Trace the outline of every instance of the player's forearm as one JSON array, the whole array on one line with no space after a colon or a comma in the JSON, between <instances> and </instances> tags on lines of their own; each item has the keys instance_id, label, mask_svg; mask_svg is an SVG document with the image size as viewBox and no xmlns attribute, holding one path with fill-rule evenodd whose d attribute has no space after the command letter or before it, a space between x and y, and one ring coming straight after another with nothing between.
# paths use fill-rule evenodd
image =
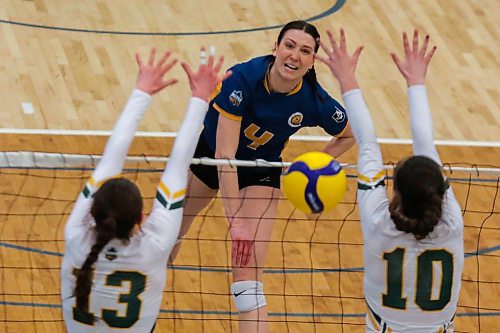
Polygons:
<instances>
[{"instance_id":1,"label":"player's forearm","mask_svg":"<svg viewBox=\"0 0 500 333\"><path fill-rule=\"evenodd\" d=\"M350 124L358 146L358 172L367 177L375 176L383 167L383 162L381 152L377 140L371 116L362 95L361 90L357 89L348 91L343 94L343 98Z\"/></svg>"},{"instance_id":2,"label":"player's forearm","mask_svg":"<svg viewBox=\"0 0 500 333\"><path fill-rule=\"evenodd\" d=\"M220 165L218 167L219 185L224 204L226 215L230 223L240 208L241 204L239 196L239 188L237 172L237 167L228 165ZM220 159L233 159L235 158L239 143L239 137L241 126L241 122L229 119L219 114L219 119L217 127L216 144L215 158Z\"/></svg>"},{"instance_id":3,"label":"player's forearm","mask_svg":"<svg viewBox=\"0 0 500 333\"><path fill-rule=\"evenodd\" d=\"M102 159L93 174L93 179L98 182L121 173L128 151L132 142L139 123L151 102L151 96L146 93L139 90L134 90L131 95L114 128L105 148Z\"/></svg>"},{"instance_id":4,"label":"player's forearm","mask_svg":"<svg viewBox=\"0 0 500 333\"><path fill-rule=\"evenodd\" d=\"M408 93L411 125L413 141L413 151L415 155L424 155L431 158L441 165L441 162L434 143L433 128L432 118L425 86L423 85L413 85L408 88Z\"/></svg>"},{"instance_id":5,"label":"player's forearm","mask_svg":"<svg viewBox=\"0 0 500 333\"><path fill-rule=\"evenodd\" d=\"M163 174L161 180L165 184L173 191L177 191L186 187L187 181L187 171L195 151L197 143L199 139L203 122L208 108L208 103L200 98L192 97L189 102L189 105L180 129L176 138L169 161Z\"/></svg>"},{"instance_id":6,"label":"player's forearm","mask_svg":"<svg viewBox=\"0 0 500 333\"><path fill-rule=\"evenodd\" d=\"M218 169L219 174L219 178L220 192L223 200L226 216L229 222L232 223L233 218L238 212L241 207L241 200L239 196L239 188L237 172L237 168L229 166L219 166Z\"/></svg>"},{"instance_id":7,"label":"player's forearm","mask_svg":"<svg viewBox=\"0 0 500 333\"><path fill-rule=\"evenodd\" d=\"M355 143L355 138L353 137L338 137L336 138L332 138L328 144L323 148L323 152L324 152L331 155L336 158L340 156L352 147Z\"/></svg>"}]
</instances>

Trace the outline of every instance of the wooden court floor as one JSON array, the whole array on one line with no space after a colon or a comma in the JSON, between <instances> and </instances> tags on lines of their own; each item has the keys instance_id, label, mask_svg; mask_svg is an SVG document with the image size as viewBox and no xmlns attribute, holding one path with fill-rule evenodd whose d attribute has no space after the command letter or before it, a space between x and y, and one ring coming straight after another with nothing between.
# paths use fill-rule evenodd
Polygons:
<instances>
[{"instance_id":1,"label":"wooden court floor","mask_svg":"<svg viewBox=\"0 0 500 333\"><path fill-rule=\"evenodd\" d=\"M404 83L389 57L389 52L401 50L400 33L417 27L430 35L438 50L429 70L428 89L437 140L483 141L483 147L439 146L442 160L453 166L499 166L500 148L486 145L500 142L500 76L497 14L500 8L497 0L385 0L323 0L253 1L241 2L229 0L195 1L103 1L36 0L32 1L4 0L0 6L0 95L2 102L0 138L1 151L34 151L91 154L101 154L105 137L90 135L58 135L50 130L110 130L133 87L136 75L135 51L145 56L152 45L160 50L171 49L179 59L196 64L200 45L214 45L218 53L226 56L225 67L270 52L280 26L290 20L311 18L324 37L326 29L346 28L351 49L363 43L365 50L358 67L359 79L380 137L402 139L410 138ZM285 199L281 204L266 265L265 285L268 296L272 332L363 332L365 306L362 297L362 240L354 198L354 183L351 178L346 197L333 213L314 221L292 210ZM75 197L90 173L83 170L58 170L0 169L0 332L64 332L60 305L59 270L63 248L63 228ZM168 280L157 332L236 332L234 308L228 295L229 282L226 226L220 201L216 201L194 225L175 266L168 269ZM454 173L448 175L456 180L453 185L464 212L466 260L459 308L456 320L457 332L496 332L500 313L499 233L498 175ZM155 98L140 127L142 131L175 132L179 127L189 94L187 82L179 66L171 73L181 81ZM130 154L168 156L171 146L171 139L141 137L135 141ZM131 172L126 175L137 181L145 196L151 199L159 177L159 172ZM322 143L291 141L285 153L285 160L290 160L301 152L320 149ZM390 165L411 152L407 145L383 145L384 159ZM335 98L340 98L337 85L323 66L317 64L318 80ZM356 163L355 148L340 160L346 163ZM27 129L39 130L45 134L24 135L21 131ZM318 129L306 129L299 134L322 135ZM34 113L23 112L23 102L32 105ZM152 164L131 167L160 168L164 166Z\"/></svg>"},{"instance_id":2,"label":"wooden court floor","mask_svg":"<svg viewBox=\"0 0 500 333\"><path fill-rule=\"evenodd\" d=\"M348 0L296 0L268 2L223 0L199 1L148 0L147 4L133 0L108 1L92 0L83 2L62 0L41 0L31 1L3 0L0 9L0 93L3 109L9 111L0 113L1 127L19 129L110 130L134 84L137 71L134 55L137 51L145 57L152 46L160 50L172 49L176 57L195 65L199 60L199 46L213 45L226 59L225 68L253 57L271 53L280 25L295 19L311 19L324 37L326 29L346 28L350 50L361 44L366 46L358 65L359 79L369 106L376 112L375 123L380 137L409 138L411 134L407 125L405 86L388 53L401 50L401 32L417 28L430 35L438 49L429 70L428 88L433 110L437 139L499 141L498 128L500 124L499 34L496 15L499 9L498 0L418 0L388 0L384 1ZM150 131L177 131L189 94L186 77L178 65L171 73L181 81L155 98L151 111L146 114L140 129ZM316 65L319 82L335 97L340 98L337 85L323 64ZM34 114L23 113L22 103L32 103ZM318 129L308 129L304 134L319 134Z\"/></svg>"}]
</instances>

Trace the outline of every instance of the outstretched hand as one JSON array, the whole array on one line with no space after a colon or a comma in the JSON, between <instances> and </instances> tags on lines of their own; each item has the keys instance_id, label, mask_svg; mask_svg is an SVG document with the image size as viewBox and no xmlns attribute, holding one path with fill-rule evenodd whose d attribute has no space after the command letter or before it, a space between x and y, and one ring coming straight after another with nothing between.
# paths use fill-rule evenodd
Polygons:
<instances>
[{"instance_id":1,"label":"outstretched hand","mask_svg":"<svg viewBox=\"0 0 500 333\"><path fill-rule=\"evenodd\" d=\"M333 34L330 30L326 30L331 44L331 48L321 41L320 42L321 47L328 57L316 55L316 58L327 65L340 84L342 92L345 92L349 90L358 88L358 86L355 75L355 71L359 57L363 49L363 46L359 46L351 56L347 50L347 43L344 29L340 28L340 41L338 43Z\"/></svg>"},{"instance_id":2,"label":"outstretched hand","mask_svg":"<svg viewBox=\"0 0 500 333\"><path fill-rule=\"evenodd\" d=\"M429 52L428 49L430 38L428 34L425 38L421 48L419 48L419 41L418 30L414 29L413 42L411 46L408 39L407 33L403 31L403 42L405 57L402 61L395 53L391 53L392 58L400 72L406 80L408 86L420 84L424 84L428 66L436 50L436 45Z\"/></svg>"},{"instance_id":3,"label":"outstretched hand","mask_svg":"<svg viewBox=\"0 0 500 333\"><path fill-rule=\"evenodd\" d=\"M224 61L224 57L220 56L216 64L214 66L214 58L213 54L210 54L206 62L206 51L204 47L200 48L201 61L197 71L195 73L186 62L182 62L181 64L188 77L193 97L198 97L208 102L211 95L220 83L229 77L233 73L229 71L221 75L218 75Z\"/></svg>"},{"instance_id":4,"label":"outstretched hand","mask_svg":"<svg viewBox=\"0 0 500 333\"><path fill-rule=\"evenodd\" d=\"M136 88L145 92L151 95L155 94L168 86L175 84L179 80L175 79L164 80L164 76L177 62L177 58L167 63L166 63L171 54L171 51L166 51L160 60L155 65L155 56L156 52L155 48L152 48L149 55L149 59L147 64L144 64L139 54L136 52L136 60L139 67L139 71L136 84Z\"/></svg>"}]
</instances>

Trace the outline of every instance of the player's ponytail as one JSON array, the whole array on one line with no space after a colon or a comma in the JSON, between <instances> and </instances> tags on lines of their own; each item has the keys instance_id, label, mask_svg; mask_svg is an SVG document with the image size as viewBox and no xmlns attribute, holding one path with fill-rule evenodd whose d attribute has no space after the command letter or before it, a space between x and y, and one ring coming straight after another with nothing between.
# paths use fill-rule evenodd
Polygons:
<instances>
[{"instance_id":1,"label":"player's ponytail","mask_svg":"<svg viewBox=\"0 0 500 333\"><path fill-rule=\"evenodd\" d=\"M117 223L113 217L108 217L95 226L97 235L96 243L92 246L91 250L82 266L78 271L75 291L76 301L76 309L82 313L88 313L89 300L89 296L91 288L93 271L92 267L97 259L99 254L103 248L116 234Z\"/></svg>"},{"instance_id":2,"label":"player's ponytail","mask_svg":"<svg viewBox=\"0 0 500 333\"><path fill-rule=\"evenodd\" d=\"M442 214L442 204L443 196L446 190L446 184L441 173L439 165L431 159L424 156L413 156L399 164L395 171L394 180L394 196L389 207L391 218L394 222L397 229L414 235L417 240L423 239L434 230L434 227L438 224Z\"/></svg>"},{"instance_id":3,"label":"player's ponytail","mask_svg":"<svg viewBox=\"0 0 500 333\"><path fill-rule=\"evenodd\" d=\"M117 178L106 181L102 186L93 196L93 203L91 209L91 214L96 223L95 228L95 242L82 266L78 271L75 292L77 310L81 313L88 313L89 307L89 298L93 277L93 265L97 261L99 254L109 241L115 238L128 242L133 227L141 221L142 209L143 205L140 191L134 183L125 178Z\"/></svg>"}]
</instances>

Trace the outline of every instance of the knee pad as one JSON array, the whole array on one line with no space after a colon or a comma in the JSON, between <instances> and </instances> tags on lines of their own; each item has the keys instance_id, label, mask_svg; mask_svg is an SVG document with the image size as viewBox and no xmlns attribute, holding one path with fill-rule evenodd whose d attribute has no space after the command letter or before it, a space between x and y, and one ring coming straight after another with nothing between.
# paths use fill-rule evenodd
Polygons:
<instances>
[{"instance_id":1,"label":"knee pad","mask_svg":"<svg viewBox=\"0 0 500 333\"><path fill-rule=\"evenodd\" d=\"M266 301L265 296L263 292L263 286L262 282L256 281L240 281L234 282L231 286L231 292L235 300L236 309L240 312L247 312L255 310L264 306L266 306Z\"/></svg>"}]
</instances>

